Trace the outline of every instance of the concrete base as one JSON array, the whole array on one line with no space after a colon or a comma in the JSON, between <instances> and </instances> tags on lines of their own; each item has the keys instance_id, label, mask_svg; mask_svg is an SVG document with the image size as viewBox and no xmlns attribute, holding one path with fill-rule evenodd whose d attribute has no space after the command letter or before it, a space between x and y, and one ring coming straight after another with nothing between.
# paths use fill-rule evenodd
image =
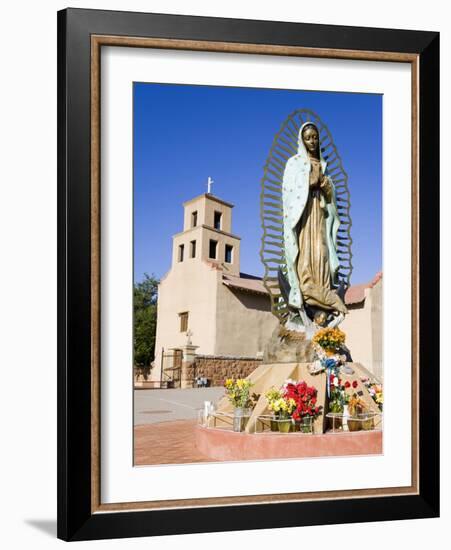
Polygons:
<instances>
[{"instance_id":1,"label":"concrete base","mask_svg":"<svg viewBox=\"0 0 451 550\"><path fill-rule=\"evenodd\" d=\"M267 459L296 458L360 455L371 455L382 454L382 430L351 432L329 433L315 435L301 434L297 433L289 434L273 433L251 434L244 432L239 433L222 429L208 428L198 425L195 430L196 444L197 450L204 455L216 460L225 461L260 460Z\"/></svg>"}]
</instances>

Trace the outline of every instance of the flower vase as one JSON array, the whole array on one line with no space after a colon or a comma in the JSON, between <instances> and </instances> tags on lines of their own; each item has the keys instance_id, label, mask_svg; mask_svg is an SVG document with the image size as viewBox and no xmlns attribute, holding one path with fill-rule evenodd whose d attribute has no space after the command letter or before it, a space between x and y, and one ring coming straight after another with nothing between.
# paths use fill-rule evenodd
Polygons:
<instances>
[{"instance_id":1,"label":"flower vase","mask_svg":"<svg viewBox=\"0 0 451 550\"><path fill-rule=\"evenodd\" d=\"M349 412L348 405L344 405L343 408L343 418L342 422L343 430L345 431L349 429L348 426L348 420Z\"/></svg>"},{"instance_id":2,"label":"flower vase","mask_svg":"<svg viewBox=\"0 0 451 550\"><path fill-rule=\"evenodd\" d=\"M369 431L374 429L374 418L370 415L363 415L362 418L361 424L361 428L364 430Z\"/></svg>"},{"instance_id":3,"label":"flower vase","mask_svg":"<svg viewBox=\"0 0 451 550\"><path fill-rule=\"evenodd\" d=\"M329 429L333 431L338 431L342 429L343 422L342 417L341 417L335 416L337 417L329 417L328 419Z\"/></svg>"},{"instance_id":4,"label":"flower vase","mask_svg":"<svg viewBox=\"0 0 451 550\"><path fill-rule=\"evenodd\" d=\"M309 434L313 433L313 417L311 416L306 416L301 419L300 427L300 431L305 434Z\"/></svg>"},{"instance_id":5,"label":"flower vase","mask_svg":"<svg viewBox=\"0 0 451 550\"><path fill-rule=\"evenodd\" d=\"M249 419L250 414L249 413L249 408L237 407L234 409L233 424L233 432L243 432L245 429Z\"/></svg>"},{"instance_id":6,"label":"flower vase","mask_svg":"<svg viewBox=\"0 0 451 550\"><path fill-rule=\"evenodd\" d=\"M270 431L273 432L277 432L279 431L278 424L278 417L275 415L273 415L270 420Z\"/></svg>"},{"instance_id":7,"label":"flower vase","mask_svg":"<svg viewBox=\"0 0 451 550\"><path fill-rule=\"evenodd\" d=\"M349 418L347 422L348 430L352 432L357 431L359 431L361 428L361 422L359 419L355 419Z\"/></svg>"},{"instance_id":8,"label":"flower vase","mask_svg":"<svg viewBox=\"0 0 451 550\"><path fill-rule=\"evenodd\" d=\"M291 429L292 423L291 417L287 419L279 419L278 422L278 426L279 432L284 433L289 433Z\"/></svg>"},{"instance_id":9,"label":"flower vase","mask_svg":"<svg viewBox=\"0 0 451 550\"><path fill-rule=\"evenodd\" d=\"M349 432L350 431L357 431L361 430L362 426L362 423L360 419L362 409L359 407L355 407L352 412L354 412L353 413L350 418L348 418L347 422Z\"/></svg>"}]
</instances>

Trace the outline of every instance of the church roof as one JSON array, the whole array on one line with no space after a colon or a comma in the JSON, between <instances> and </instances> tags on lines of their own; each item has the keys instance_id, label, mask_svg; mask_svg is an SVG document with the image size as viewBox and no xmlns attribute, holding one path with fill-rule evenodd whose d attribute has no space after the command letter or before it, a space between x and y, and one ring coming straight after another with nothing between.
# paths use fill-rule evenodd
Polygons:
<instances>
[{"instance_id":1,"label":"church roof","mask_svg":"<svg viewBox=\"0 0 451 550\"><path fill-rule=\"evenodd\" d=\"M360 284L349 287L345 294L345 305L351 305L360 303L365 300L365 289L374 287L382 278L382 272L378 272L371 282L365 283Z\"/></svg>"},{"instance_id":2,"label":"church roof","mask_svg":"<svg viewBox=\"0 0 451 550\"><path fill-rule=\"evenodd\" d=\"M225 285L234 289L253 293L266 295L268 293L261 278L247 274L240 273L240 276L236 276L223 273L223 282ZM346 291L345 298L345 305L352 305L360 303L365 300L365 289L374 287L382 278L382 272L378 272L371 282L352 286Z\"/></svg>"},{"instance_id":3,"label":"church roof","mask_svg":"<svg viewBox=\"0 0 451 550\"><path fill-rule=\"evenodd\" d=\"M216 196L211 193L204 193L202 194L197 196L184 202L183 201L183 206L185 206L191 203L199 200L203 198L206 198L215 202L222 204L231 208L235 207L234 206L233 204L222 199Z\"/></svg>"},{"instance_id":4,"label":"church roof","mask_svg":"<svg viewBox=\"0 0 451 550\"><path fill-rule=\"evenodd\" d=\"M227 286L239 290L260 294L267 295L268 293L264 286L261 278L246 274L240 272L240 277L223 273L223 283Z\"/></svg>"}]
</instances>

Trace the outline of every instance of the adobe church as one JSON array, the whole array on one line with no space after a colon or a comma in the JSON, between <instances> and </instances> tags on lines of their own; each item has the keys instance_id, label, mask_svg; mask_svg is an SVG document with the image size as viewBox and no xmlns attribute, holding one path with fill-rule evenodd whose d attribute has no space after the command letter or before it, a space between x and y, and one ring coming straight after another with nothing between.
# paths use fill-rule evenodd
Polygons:
<instances>
[{"instance_id":1,"label":"adobe church","mask_svg":"<svg viewBox=\"0 0 451 550\"><path fill-rule=\"evenodd\" d=\"M150 379L155 382L175 379L183 364L193 364L203 358L203 362L222 366L223 374L232 365L242 364L244 368L239 374L250 372L260 364L265 345L278 323L277 318L271 313L270 300L261 278L240 272L240 237L232 233L232 205L208 192L184 203L183 231L173 236L171 268L161 280L158 289L158 308L155 357ZM347 335L347 343L353 354L353 359L360 362L381 378L382 352L381 338L382 328L382 278L379 274L371 283L349 288L345 298L349 313L342 326ZM372 335L371 345L362 345L367 339L368 329Z\"/></svg>"},{"instance_id":2,"label":"adobe church","mask_svg":"<svg viewBox=\"0 0 451 550\"><path fill-rule=\"evenodd\" d=\"M156 354L152 376L154 380L161 378L161 367L165 368L163 354L169 359L172 350L182 349L189 339L196 347L196 354L215 356L235 356L255 358L262 354L267 339L279 321L271 314L269 298L261 279L240 272L240 237L232 233L232 213L233 205L207 192L184 203L184 218L183 231L173 236L172 265L169 271L161 280L158 291L158 309L156 343Z\"/></svg>"}]
</instances>

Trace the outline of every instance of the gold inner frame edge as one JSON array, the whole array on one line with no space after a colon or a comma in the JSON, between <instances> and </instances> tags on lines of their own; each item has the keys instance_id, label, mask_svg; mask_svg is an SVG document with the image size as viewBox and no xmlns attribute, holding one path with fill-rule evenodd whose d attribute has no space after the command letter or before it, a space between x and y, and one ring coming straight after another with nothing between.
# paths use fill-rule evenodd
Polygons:
<instances>
[{"instance_id":1,"label":"gold inner frame edge","mask_svg":"<svg viewBox=\"0 0 451 550\"><path fill-rule=\"evenodd\" d=\"M91 477L91 513L100 513L139 510L159 510L175 508L197 508L215 506L265 504L289 502L305 502L317 500L336 500L346 498L384 497L419 494L419 420L419 398L418 385L420 380L419 365L419 287L418 283L419 271L419 69L419 55L410 53L350 50L257 44L102 35L91 35L91 42L91 255ZM411 146L412 183L411 190L412 224L411 230L412 242L412 386L411 390L412 404L412 476L411 485L406 487L390 487L379 489L367 489L239 496L233 497L217 497L101 504L100 489L100 193L101 176L100 171L100 82L101 78L100 51L102 46L132 47L218 52L340 59L366 60L411 63L411 123L412 127Z\"/></svg>"}]
</instances>

